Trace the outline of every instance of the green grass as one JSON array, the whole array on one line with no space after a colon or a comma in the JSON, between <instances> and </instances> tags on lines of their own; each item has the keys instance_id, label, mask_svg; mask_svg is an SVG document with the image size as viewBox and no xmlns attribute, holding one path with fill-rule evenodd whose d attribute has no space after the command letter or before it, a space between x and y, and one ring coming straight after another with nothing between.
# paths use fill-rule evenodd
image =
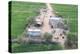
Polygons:
<instances>
[{"instance_id":1,"label":"green grass","mask_svg":"<svg viewBox=\"0 0 80 54\"><path fill-rule=\"evenodd\" d=\"M55 50L61 50L62 48L60 45L56 44L14 44L14 46L12 48L12 52L29 52L42 51ZM16 45L16 46L15 47L15 45Z\"/></svg>"},{"instance_id":2,"label":"green grass","mask_svg":"<svg viewBox=\"0 0 80 54\"><path fill-rule=\"evenodd\" d=\"M34 3L28 2L30 3L26 2L28 3L24 2L17 2L13 1L12 3L12 7L10 8L12 8L11 12L12 10L11 14L12 12L11 17L11 36L15 38L16 38L22 34L22 33L25 29L25 25L29 23L29 20L31 20L30 16L31 17L35 18L33 17L37 15L38 15L36 11L40 9L40 8L46 6L42 3Z\"/></svg>"}]
</instances>

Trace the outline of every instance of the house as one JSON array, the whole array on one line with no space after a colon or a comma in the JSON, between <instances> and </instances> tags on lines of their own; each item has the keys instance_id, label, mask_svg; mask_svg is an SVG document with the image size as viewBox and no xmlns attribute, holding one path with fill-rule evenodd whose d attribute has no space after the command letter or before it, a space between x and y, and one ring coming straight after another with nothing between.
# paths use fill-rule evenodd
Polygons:
<instances>
[{"instance_id":1,"label":"house","mask_svg":"<svg viewBox=\"0 0 80 54\"><path fill-rule=\"evenodd\" d=\"M27 33L28 39L33 42L42 42L41 34L42 35L41 29L34 27L31 28L28 28Z\"/></svg>"},{"instance_id":2,"label":"house","mask_svg":"<svg viewBox=\"0 0 80 54\"><path fill-rule=\"evenodd\" d=\"M39 28L33 27L32 28L28 28L27 33L28 35L32 37L36 37L37 35L37 37L41 36L41 30Z\"/></svg>"},{"instance_id":3,"label":"house","mask_svg":"<svg viewBox=\"0 0 80 54\"><path fill-rule=\"evenodd\" d=\"M61 17L50 16L49 21L49 25L50 23L51 28L63 28L64 24Z\"/></svg>"}]
</instances>

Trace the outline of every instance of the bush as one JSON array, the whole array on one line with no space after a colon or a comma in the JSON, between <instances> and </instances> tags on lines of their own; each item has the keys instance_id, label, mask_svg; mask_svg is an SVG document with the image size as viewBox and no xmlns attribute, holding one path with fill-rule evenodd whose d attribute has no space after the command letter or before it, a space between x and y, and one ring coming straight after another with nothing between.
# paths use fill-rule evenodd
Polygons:
<instances>
[{"instance_id":1,"label":"bush","mask_svg":"<svg viewBox=\"0 0 80 54\"><path fill-rule=\"evenodd\" d=\"M74 49L78 48L78 36L73 34L68 34L66 44L65 44L67 49Z\"/></svg>"},{"instance_id":2,"label":"bush","mask_svg":"<svg viewBox=\"0 0 80 54\"><path fill-rule=\"evenodd\" d=\"M45 33L44 35L44 39L47 41L51 41L52 37L52 34L48 33Z\"/></svg>"}]
</instances>

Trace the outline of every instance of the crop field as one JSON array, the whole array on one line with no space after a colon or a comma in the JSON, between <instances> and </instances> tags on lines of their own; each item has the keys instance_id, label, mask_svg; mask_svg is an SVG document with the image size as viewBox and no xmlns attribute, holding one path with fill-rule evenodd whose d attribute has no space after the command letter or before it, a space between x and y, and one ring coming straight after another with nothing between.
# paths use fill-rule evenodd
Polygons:
<instances>
[{"instance_id":1,"label":"crop field","mask_svg":"<svg viewBox=\"0 0 80 54\"><path fill-rule=\"evenodd\" d=\"M38 12L40 8L45 8L46 7L45 3L38 3L24 2L17 2L13 1L11 5L12 5L11 8L12 8L11 11L11 36L12 38L16 38L20 37L23 32L32 19L39 14ZM78 25L77 21L78 21L77 17L78 13L77 15L77 8L78 10L77 5L71 5L57 4L51 4L54 10L58 12L58 15L62 15L65 19L66 18L69 16L69 20L70 18L69 22L70 32L75 33L76 32L77 34L78 29ZM12 43L12 47L11 45L12 49L12 52L24 52L39 51L54 50L58 50L62 49L62 47L58 45L54 44L26 44ZM69 34L74 37L72 38L74 39L75 38L74 35Z\"/></svg>"}]
</instances>

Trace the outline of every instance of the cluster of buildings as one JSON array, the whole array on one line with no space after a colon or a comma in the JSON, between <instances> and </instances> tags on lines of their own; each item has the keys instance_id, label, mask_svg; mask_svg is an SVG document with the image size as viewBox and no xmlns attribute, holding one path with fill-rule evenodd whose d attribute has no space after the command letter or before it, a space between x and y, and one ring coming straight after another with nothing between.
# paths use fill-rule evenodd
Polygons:
<instances>
[{"instance_id":1,"label":"cluster of buildings","mask_svg":"<svg viewBox=\"0 0 80 54\"><path fill-rule=\"evenodd\" d=\"M65 26L63 19L60 17L55 16L48 14L50 15L48 19L49 21L48 25L49 25L51 29L51 33L49 34L52 34L52 42L57 42L61 44L64 44L67 39L66 32L67 34L68 28L69 27ZM25 30L27 30L26 34L27 33L26 35L29 40L31 41L38 42L42 42L46 40L43 38L43 33L44 35L42 28L44 24L45 20L43 19L48 17L45 16L45 12L46 14L48 9L40 9L40 15L35 17L36 18L34 18L36 23L32 25ZM44 22L43 23L43 21L44 21ZM46 30L47 30L47 29L46 28Z\"/></svg>"}]
</instances>

